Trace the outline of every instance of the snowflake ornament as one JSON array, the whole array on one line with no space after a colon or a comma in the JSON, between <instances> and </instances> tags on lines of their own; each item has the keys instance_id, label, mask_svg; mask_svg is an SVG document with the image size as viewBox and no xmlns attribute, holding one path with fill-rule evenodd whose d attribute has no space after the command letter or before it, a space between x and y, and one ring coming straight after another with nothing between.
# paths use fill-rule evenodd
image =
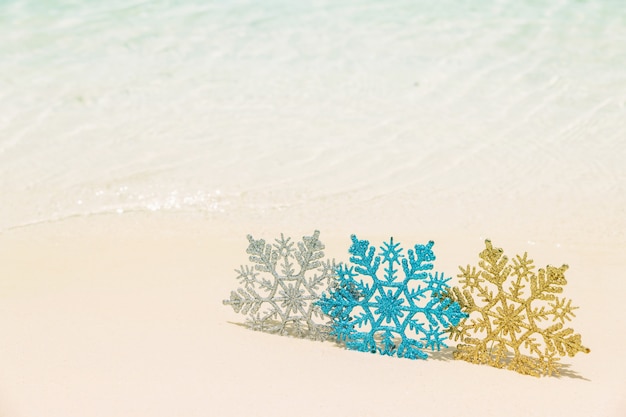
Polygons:
<instances>
[{"instance_id":1,"label":"snowflake ornament","mask_svg":"<svg viewBox=\"0 0 626 417\"><path fill-rule=\"evenodd\" d=\"M417 245L408 251L406 258L402 253L403 249L391 239L380 247L380 255L376 255L376 249L366 240L360 240L352 234L352 244L349 250L351 266L340 265L337 270L337 281L317 303L332 320L332 334L349 349L412 359L429 357L422 349L427 348L439 350L442 346L446 348L444 332L449 326L457 324L463 316L459 304L443 296L448 287L447 282L450 278L445 278L442 273L431 273L435 256L432 250L434 242L430 241L427 245ZM404 276L400 279L397 266L401 266ZM381 263L383 272L379 278Z\"/></svg>"},{"instance_id":2,"label":"snowflake ornament","mask_svg":"<svg viewBox=\"0 0 626 417\"><path fill-rule=\"evenodd\" d=\"M462 289L456 287L449 291L448 298L459 303L469 316L450 329L451 338L461 341L454 353L455 359L513 370L523 374L536 376L558 374L560 356L573 356L579 352L587 353L591 350L582 345L581 336L569 328L564 328L564 323L575 316L571 300L558 297L567 283L564 274L568 266L540 268L535 274L533 262L526 253L522 256L516 255L511 264L501 248L494 248L490 240L485 240L486 248L480 253L479 270L469 265L465 268L461 267L460 281Z\"/></svg>"},{"instance_id":3,"label":"snowflake ornament","mask_svg":"<svg viewBox=\"0 0 626 417\"><path fill-rule=\"evenodd\" d=\"M249 260L255 265L241 266L240 270L235 270L238 274L237 278L242 286L231 293L230 299L222 301L226 305L230 305L236 312L249 316L246 323L251 329L274 333L323 340L328 337L330 329L327 324L328 319L314 302L319 299L319 295L334 281L336 267L333 260L322 262L324 245L319 239L319 231L315 231L313 236L305 236L297 245L289 238L282 236L272 244L268 244L262 239L256 240L248 234L249 245L246 252L250 255Z\"/></svg>"}]
</instances>

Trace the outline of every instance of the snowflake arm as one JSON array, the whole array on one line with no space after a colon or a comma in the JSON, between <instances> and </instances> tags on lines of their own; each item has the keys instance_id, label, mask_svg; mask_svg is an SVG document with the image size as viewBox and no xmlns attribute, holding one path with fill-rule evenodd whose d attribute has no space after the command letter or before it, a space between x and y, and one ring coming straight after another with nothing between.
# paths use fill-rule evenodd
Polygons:
<instances>
[{"instance_id":1,"label":"snowflake arm","mask_svg":"<svg viewBox=\"0 0 626 417\"><path fill-rule=\"evenodd\" d=\"M369 247L369 242L366 240L360 240L354 235L351 236L352 241L352 245L349 250L352 255L350 258L350 262L354 264L357 273L374 277L376 275L380 262L380 257L375 256L375 247Z\"/></svg>"},{"instance_id":2,"label":"snowflake arm","mask_svg":"<svg viewBox=\"0 0 626 417\"><path fill-rule=\"evenodd\" d=\"M447 347L444 342L446 338L437 326L433 327L431 324L428 331L424 332L424 335L421 340L424 341L425 347L434 350L440 351L441 347Z\"/></svg>"}]
</instances>

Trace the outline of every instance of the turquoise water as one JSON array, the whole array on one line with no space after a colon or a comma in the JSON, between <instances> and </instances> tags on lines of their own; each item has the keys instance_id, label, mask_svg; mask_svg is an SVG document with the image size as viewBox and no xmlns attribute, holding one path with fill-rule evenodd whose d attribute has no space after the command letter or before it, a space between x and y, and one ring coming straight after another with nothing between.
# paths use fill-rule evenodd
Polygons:
<instances>
[{"instance_id":1,"label":"turquoise water","mask_svg":"<svg viewBox=\"0 0 626 417\"><path fill-rule=\"evenodd\" d=\"M237 221L312 223L321 212L338 224L357 224L376 217L383 227L400 227L402 223L476 233L524 233L550 241L590 239L625 242L626 172L622 167L626 152L626 16L620 1L508 1L275 1L14 1L0 0L0 230L75 216L143 211L194 213Z\"/></svg>"}]
</instances>

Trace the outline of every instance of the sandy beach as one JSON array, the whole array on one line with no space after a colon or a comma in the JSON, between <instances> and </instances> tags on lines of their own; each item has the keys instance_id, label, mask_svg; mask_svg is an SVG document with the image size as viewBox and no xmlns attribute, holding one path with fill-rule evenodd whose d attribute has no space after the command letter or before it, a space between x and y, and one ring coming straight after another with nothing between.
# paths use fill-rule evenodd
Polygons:
<instances>
[{"instance_id":1,"label":"sandy beach","mask_svg":"<svg viewBox=\"0 0 626 417\"><path fill-rule=\"evenodd\" d=\"M509 371L452 360L452 349L444 350L425 361L393 358L345 350L332 342L317 342L256 332L242 327L243 317L221 302L236 285L234 269L247 262L245 251L247 244L242 225L156 214L80 218L16 230L0 235L1 315L3 342L0 348L0 414L4 416L207 416L283 416L304 415L376 416L389 414L468 415L552 416L557 415L620 416L626 407L623 396L625 364L616 350L626 341L620 329L625 325L616 296L624 292L620 247L591 251L570 247L548 248L512 240L500 244L510 251L530 250L537 264L569 262L567 294L580 307L572 324L592 353L562 360L566 366L561 377L534 378ZM477 239L462 242L439 239L438 267L454 275L458 258L473 262L482 242ZM345 257L348 236L332 231L322 234L327 256ZM397 236L398 242L411 238L411 232ZM371 240L387 238L373 232Z\"/></svg>"},{"instance_id":2,"label":"sandy beach","mask_svg":"<svg viewBox=\"0 0 626 417\"><path fill-rule=\"evenodd\" d=\"M126 0L0 0L0 417L107 417L394 416L625 417L626 365L619 350L625 343L623 306L626 239L626 75L626 23L620 2L564 0L549 3L506 0L455 1L355 0L282 1ZM562 376L537 378L453 359L454 342L424 362L348 351L331 341L317 342L251 331L241 325L246 318L222 303L238 285L236 269L248 263L246 234L271 241L283 234L297 240L319 229L327 258L346 262L352 233L378 246L391 237L405 248L435 240L436 267L458 284L459 265L475 264L487 238L510 258L527 251L537 267L567 265L565 295L578 308L570 325L592 352L564 358Z\"/></svg>"}]
</instances>

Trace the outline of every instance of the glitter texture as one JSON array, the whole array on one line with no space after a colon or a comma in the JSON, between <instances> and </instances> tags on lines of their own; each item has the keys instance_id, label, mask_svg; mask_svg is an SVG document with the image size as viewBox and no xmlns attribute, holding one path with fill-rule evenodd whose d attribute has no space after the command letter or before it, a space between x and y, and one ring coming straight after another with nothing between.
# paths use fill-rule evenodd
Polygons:
<instances>
[{"instance_id":1,"label":"glitter texture","mask_svg":"<svg viewBox=\"0 0 626 417\"><path fill-rule=\"evenodd\" d=\"M251 329L272 333L322 340L327 339L330 329L326 323L328 319L314 302L319 299L319 294L333 282L335 275L335 261L322 261L324 245L319 239L319 231L315 231L312 236L305 236L297 245L289 238L282 236L272 244L268 244L262 239L256 240L248 234L249 245L246 251L253 265L242 265L237 271L237 278L242 287L232 292L230 298L222 303L232 306L234 311L248 316L246 323Z\"/></svg>"},{"instance_id":2,"label":"glitter texture","mask_svg":"<svg viewBox=\"0 0 626 417\"><path fill-rule=\"evenodd\" d=\"M450 330L451 338L460 341L454 354L455 358L478 364L486 364L499 368L505 368L524 374L536 376L558 374L560 356L573 356L579 352L589 353L589 349L582 345L581 336L569 328L564 328L564 322L571 320L577 307L573 307L570 300L558 297L567 283L564 274L568 266L540 268L535 274L533 262L526 253L522 256L516 255L511 264L501 248L493 248L491 241L485 240L486 248L480 254L479 269L469 266L460 268L461 272L458 276L463 287L454 287L449 293L449 298L461 304L463 311L469 312L469 317L462 320ZM539 326L542 321L548 322L543 326Z\"/></svg>"},{"instance_id":3,"label":"glitter texture","mask_svg":"<svg viewBox=\"0 0 626 417\"><path fill-rule=\"evenodd\" d=\"M449 280L441 273L431 273L435 256L432 250L433 242L410 249L406 258L402 253L403 249L391 239L380 247L380 255L375 255L376 249L366 240L360 240L352 234L352 244L349 250L351 266L339 265L337 272L337 281L318 303L324 312L332 318L332 334L349 349L412 359L429 357L422 349L438 350L445 345L444 330L461 319L463 315L458 304L442 296ZM397 266L401 266L404 278L399 278ZM377 276L382 265L383 269L382 279Z\"/></svg>"}]
</instances>

